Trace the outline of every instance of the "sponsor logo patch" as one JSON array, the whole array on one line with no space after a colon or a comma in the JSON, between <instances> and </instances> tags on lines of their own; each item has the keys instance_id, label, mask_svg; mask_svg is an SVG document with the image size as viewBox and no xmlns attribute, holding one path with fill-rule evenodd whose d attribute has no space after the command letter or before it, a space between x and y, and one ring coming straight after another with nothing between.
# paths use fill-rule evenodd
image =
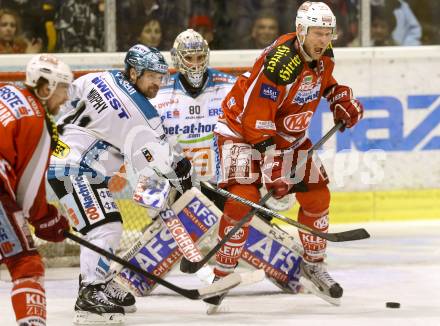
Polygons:
<instances>
[{"instance_id":1,"label":"sponsor logo patch","mask_svg":"<svg viewBox=\"0 0 440 326\"><path fill-rule=\"evenodd\" d=\"M58 140L56 147L52 153L52 155L58 158L62 159L67 157L70 152L70 147L65 143L59 139Z\"/></svg>"},{"instance_id":2,"label":"sponsor logo patch","mask_svg":"<svg viewBox=\"0 0 440 326\"><path fill-rule=\"evenodd\" d=\"M73 185L77 193L80 202L83 208L87 218L90 224L93 224L105 218L100 208L97 200L85 176L78 176L73 178Z\"/></svg>"},{"instance_id":3,"label":"sponsor logo patch","mask_svg":"<svg viewBox=\"0 0 440 326\"><path fill-rule=\"evenodd\" d=\"M274 122L273 121L269 121L257 120L255 125L256 129L277 130Z\"/></svg>"},{"instance_id":4,"label":"sponsor logo patch","mask_svg":"<svg viewBox=\"0 0 440 326\"><path fill-rule=\"evenodd\" d=\"M263 83L261 86L260 91L260 97L268 99L274 102L276 102L278 98L279 92L275 87Z\"/></svg>"},{"instance_id":5,"label":"sponsor logo patch","mask_svg":"<svg viewBox=\"0 0 440 326\"><path fill-rule=\"evenodd\" d=\"M284 126L288 131L295 132L299 132L305 130L308 126L313 115L313 111L308 111L297 114L289 115L288 116L284 118Z\"/></svg>"},{"instance_id":6,"label":"sponsor logo patch","mask_svg":"<svg viewBox=\"0 0 440 326\"><path fill-rule=\"evenodd\" d=\"M152 162L154 160L153 156L150 151L146 148L143 148L142 151L142 153L147 161L150 162Z\"/></svg>"}]
</instances>

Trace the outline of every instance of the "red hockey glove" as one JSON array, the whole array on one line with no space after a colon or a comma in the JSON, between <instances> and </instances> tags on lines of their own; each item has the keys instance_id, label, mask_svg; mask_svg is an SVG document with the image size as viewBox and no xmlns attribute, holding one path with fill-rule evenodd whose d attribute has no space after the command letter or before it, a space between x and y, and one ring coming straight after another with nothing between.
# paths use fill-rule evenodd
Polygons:
<instances>
[{"instance_id":1,"label":"red hockey glove","mask_svg":"<svg viewBox=\"0 0 440 326\"><path fill-rule=\"evenodd\" d=\"M284 196L288 194L293 185L290 181L290 171L292 170L286 167L284 169L287 171L283 171L283 160L282 156L277 156L273 157L265 156L262 162L261 167L262 177L266 187L269 192L272 188L274 190L273 195L274 198L279 199L283 198Z\"/></svg>"},{"instance_id":2,"label":"red hockey glove","mask_svg":"<svg viewBox=\"0 0 440 326\"><path fill-rule=\"evenodd\" d=\"M339 121L343 121L345 125L341 129L342 132L345 128L350 128L353 126L362 118L363 114L363 106L357 99L353 98L352 91L350 87L341 85L337 85L332 88L331 92L327 95L327 99L330 105L330 110L332 111L335 123Z\"/></svg>"},{"instance_id":3,"label":"red hockey glove","mask_svg":"<svg viewBox=\"0 0 440 326\"><path fill-rule=\"evenodd\" d=\"M35 229L35 235L39 238L47 241L54 242L60 242L64 240L65 236L63 235L63 231L68 231L70 227L68 221L58 210L55 206L48 204L48 212L46 216L36 221L31 222Z\"/></svg>"}]
</instances>

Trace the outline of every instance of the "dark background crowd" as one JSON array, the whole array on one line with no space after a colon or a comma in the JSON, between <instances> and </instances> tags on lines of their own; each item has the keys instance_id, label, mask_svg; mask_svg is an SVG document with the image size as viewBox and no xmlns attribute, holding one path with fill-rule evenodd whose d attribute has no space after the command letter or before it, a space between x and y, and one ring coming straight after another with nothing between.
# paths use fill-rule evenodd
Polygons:
<instances>
[{"instance_id":1,"label":"dark background crowd","mask_svg":"<svg viewBox=\"0 0 440 326\"><path fill-rule=\"evenodd\" d=\"M209 43L211 49L255 49L267 47L278 35L295 30L294 21L297 9L305 0L116 0L117 51L125 51L132 45L138 42L164 50L169 50L175 37L186 28L193 28L202 34ZM73 52L97 52L104 51L104 22L105 0L0 0L0 53ZM337 18L338 39L332 43L337 47L360 46L360 19L361 1L369 1L371 13L370 36L371 42L370 46L421 45L440 44L440 20L436 17L440 11L440 0L321 0L331 7Z\"/></svg>"}]
</instances>

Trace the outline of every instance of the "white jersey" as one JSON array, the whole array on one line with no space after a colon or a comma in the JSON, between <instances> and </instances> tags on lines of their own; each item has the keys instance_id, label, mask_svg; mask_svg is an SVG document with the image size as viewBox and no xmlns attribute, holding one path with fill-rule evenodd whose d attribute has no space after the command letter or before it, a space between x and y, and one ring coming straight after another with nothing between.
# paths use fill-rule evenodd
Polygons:
<instances>
[{"instance_id":1,"label":"white jersey","mask_svg":"<svg viewBox=\"0 0 440 326\"><path fill-rule=\"evenodd\" d=\"M116 172L125 161L137 172L141 171L145 174L149 174L153 171L147 167L159 168L161 173L169 173L171 169L171 150L165 136L159 115L148 99L134 88L126 79L121 71L106 71L108 72L91 73L81 77L74 81L69 91L69 100L62 109L65 114L58 121L58 126L60 137L57 149L52 156L49 171L49 178L88 173L94 176L109 178Z\"/></svg>"},{"instance_id":2,"label":"white jersey","mask_svg":"<svg viewBox=\"0 0 440 326\"><path fill-rule=\"evenodd\" d=\"M162 87L158 94L151 102L160 114L162 118L164 129L171 144L177 148L180 147L186 157L192 161L192 165L200 178L206 181L215 181L218 174L219 164L217 156L217 147L213 135L214 128L222 111L221 106L221 102L232 87L235 81L235 77L221 72L214 69L208 68L208 77L202 90L194 97L184 88L179 78L182 74L178 73L172 75L169 83L164 87Z\"/></svg>"}]
</instances>

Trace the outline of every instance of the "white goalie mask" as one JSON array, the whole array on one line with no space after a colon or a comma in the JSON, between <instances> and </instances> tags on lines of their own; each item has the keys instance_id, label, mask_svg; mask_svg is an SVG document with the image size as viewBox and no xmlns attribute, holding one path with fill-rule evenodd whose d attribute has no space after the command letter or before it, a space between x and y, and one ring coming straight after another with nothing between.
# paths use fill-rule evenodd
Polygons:
<instances>
[{"instance_id":1,"label":"white goalie mask","mask_svg":"<svg viewBox=\"0 0 440 326\"><path fill-rule=\"evenodd\" d=\"M209 49L207 41L197 32L191 29L187 29L187 30L179 34L175 40L171 53L172 59L175 69L184 75L187 80L193 87L198 88L202 85L203 77L209 63Z\"/></svg>"},{"instance_id":2,"label":"white goalie mask","mask_svg":"<svg viewBox=\"0 0 440 326\"><path fill-rule=\"evenodd\" d=\"M299 26L301 26L301 32L299 33L301 45L303 44L306 35L307 35L309 27L319 27L332 28L333 33L332 39L335 40L337 39L336 26L336 18L328 5L322 2L314 2L306 1L299 7L296 18L295 23L297 33L300 29Z\"/></svg>"}]
</instances>

